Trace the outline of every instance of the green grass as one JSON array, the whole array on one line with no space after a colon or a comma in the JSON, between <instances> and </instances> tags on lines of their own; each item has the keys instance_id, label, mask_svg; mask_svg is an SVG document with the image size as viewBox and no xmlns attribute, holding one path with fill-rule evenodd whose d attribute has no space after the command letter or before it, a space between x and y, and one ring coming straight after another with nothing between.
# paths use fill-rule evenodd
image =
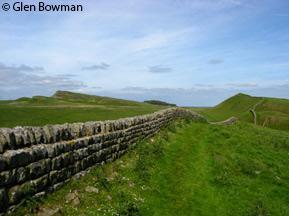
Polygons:
<instances>
[{"instance_id":1,"label":"green grass","mask_svg":"<svg viewBox=\"0 0 289 216\"><path fill-rule=\"evenodd\" d=\"M258 106L257 106L256 110L258 117L258 124L261 125L268 126L272 128L285 130L289 130L289 100L284 99L268 98L264 98L263 102Z\"/></svg>"},{"instance_id":2,"label":"green grass","mask_svg":"<svg viewBox=\"0 0 289 216\"><path fill-rule=\"evenodd\" d=\"M271 98L253 97L248 95L242 94L238 94L221 103L215 107L211 108L191 108L194 110L202 114L207 117L211 121L221 121L226 119L232 116L238 117L241 121L253 123L254 121L253 116L249 110L253 108L258 103L255 110L257 114L257 124L259 125L277 129L285 130L289 130L289 100L285 99Z\"/></svg>"},{"instance_id":3,"label":"green grass","mask_svg":"<svg viewBox=\"0 0 289 216\"><path fill-rule=\"evenodd\" d=\"M249 112L249 110L263 98L253 97L243 94L238 94L228 99L216 106L212 108L192 108L194 109L205 115L209 120L214 121L221 121L233 116L243 119L250 119L252 123L253 121Z\"/></svg>"},{"instance_id":4,"label":"green grass","mask_svg":"<svg viewBox=\"0 0 289 216\"><path fill-rule=\"evenodd\" d=\"M141 106L144 104L138 102L126 100L112 98L108 97L104 97L92 95L83 94L79 93L75 93L64 91L58 91L51 97L54 99L63 100L68 102L79 103L91 104L96 105L94 104L101 105L106 105L125 106Z\"/></svg>"},{"instance_id":5,"label":"green grass","mask_svg":"<svg viewBox=\"0 0 289 216\"><path fill-rule=\"evenodd\" d=\"M22 208L15 215L23 215L37 212L37 208L61 208L62 215L184 215L232 215L236 216L241 215L289 215L289 172L288 168L289 164L288 156L289 152L289 133L261 127L246 123L240 123L229 126L220 126L201 123L179 122L170 126L155 137L138 144L136 149L132 150L122 158L112 163L93 169L90 173L78 180L74 180L59 190L38 201L31 200ZM66 203L64 197L71 191L78 191L80 199L80 205L72 207L70 203ZM99 194L85 192L86 186L93 186L99 189Z\"/></svg>"},{"instance_id":6,"label":"green grass","mask_svg":"<svg viewBox=\"0 0 289 216\"><path fill-rule=\"evenodd\" d=\"M41 126L47 124L58 124L65 123L90 121L101 120L108 120L145 114L166 108L167 107L125 100L81 94L77 93L65 92L58 91L51 97L36 96L31 98L22 98L12 101L0 101L0 127L29 126Z\"/></svg>"},{"instance_id":7,"label":"green grass","mask_svg":"<svg viewBox=\"0 0 289 216\"><path fill-rule=\"evenodd\" d=\"M107 120L133 116L150 113L156 111L160 109L159 107L152 107L148 106L138 107L116 107L91 108L73 107L69 108L65 108L41 107L42 108L34 107L0 107L0 127L12 127L21 125L36 126L41 126L47 124L56 124L76 122L80 122L100 120Z\"/></svg>"}]
</instances>

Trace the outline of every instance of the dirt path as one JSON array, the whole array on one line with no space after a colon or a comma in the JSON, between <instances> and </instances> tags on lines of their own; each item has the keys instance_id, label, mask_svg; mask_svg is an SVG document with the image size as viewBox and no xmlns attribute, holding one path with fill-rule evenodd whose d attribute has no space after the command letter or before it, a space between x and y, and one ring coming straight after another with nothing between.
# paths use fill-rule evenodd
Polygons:
<instances>
[{"instance_id":1,"label":"dirt path","mask_svg":"<svg viewBox=\"0 0 289 216\"><path fill-rule=\"evenodd\" d=\"M257 125L257 115L255 110L259 104L260 105L264 100L264 98L261 99L261 100L252 107L252 109L250 109L251 114L252 113L254 120L254 124Z\"/></svg>"},{"instance_id":2,"label":"dirt path","mask_svg":"<svg viewBox=\"0 0 289 216\"><path fill-rule=\"evenodd\" d=\"M231 117L223 121L215 122L209 122L210 124L219 125L230 125L235 124L238 120L238 118L233 116L234 117Z\"/></svg>"}]
</instances>

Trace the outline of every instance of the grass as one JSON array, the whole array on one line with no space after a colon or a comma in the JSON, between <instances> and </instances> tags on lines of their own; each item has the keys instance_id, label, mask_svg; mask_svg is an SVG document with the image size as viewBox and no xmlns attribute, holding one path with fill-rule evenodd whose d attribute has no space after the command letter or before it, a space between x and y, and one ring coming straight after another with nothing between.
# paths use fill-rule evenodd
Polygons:
<instances>
[{"instance_id":1,"label":"grass","mask_svg":"<svg viewBox=\"0 0 289 216\"><path fill-rule=\"evenodd\" d=\"M246 123L239 123L235 125L227 126L210 125L205 123L177 122L164 130L155 137L138 144L136 148L117 161L93 169L90 173L78 180L74 180L56 192L38 201L32 200L27 202L26 207L20 208L16 215L35 214L38 208L61 208L62 215L208 215L218 215L222 216L229 215L250 215L254 216L271 215L289 215L288 195L289 191L289 162L288 158L289 150L289 133L261 127ZM70 203L66 203L65 196L72 191L77 191L80 199L80 204L73 207ZM89 193L84 190L88 185L99 189L99 193Z\"/></svg>"},{"instance_id":2,"label":"grass","mask_svg":"<svg viewBox=\"0 0 289 216\"><path fill-rule=\"evenodd\" d=\"M155 137L138 143L137 147L120 159L112 163L99 167L93 168L90 173L78 180L73 180L54 193L40 199L28 199L25 204L14 215L35 215L39 210L45 208L52 209L61 208L61 215L193 215L232 215L236 216L241 215L261 216L274 215L289 215L289 201L288 197L289 187L289 133L260 126L289 130L289 101L284 99L253 97L241 93L212 108L193 108L204 115L211 121L220 121L232 116L236 116L241 120L237 125L223 126L185 121L180 121L170 125ZM114 119L153 112L166 107L130 101L66 92L57 92L51 97L38 96L31 98L23 98L13 101L0 101L0 127L12 127L18 125L39 125L71 122ZM80 200L80 205L74 205L66 200L66 195L76 191ZM256 105L255 110L257 114L257 126L253 125L252 114L248 111ZM87 192L87 185L98 189L99 193Z\"/></svg>"},{"instance_id":3,"label":"grass","mask_svg":"<svg viewBox=\"0 0 289 216\"><path fill-rule=\"evenodd\" d=\"M51 97L38 96L31 98L22 98L12 101L0 101L0 127L30 126L41 126L47 124L58 124L65 123L90 121L101 120L108 120L145 114L166 108L166 107L131 101L111 98L88 95L76 93L58 91Z\"/></svg>"},{"instance_id":4,"label":"grass","mask_svg":"<svg viewBox=\"0 0 289 216\"><path fill-rule=\"evenodd\" d=\"M73 107L69 108L67 107L63 108L45 107L38 108L38 107L0 107L0 127L14 127L19 125L24 126L24 125L33 126L41 126L47 124L56 124L76 122L80 122L100 120L108 120L145 114L160 110L159 107L146 106L140 107L113 107L93 108Z\"/></svg>"},{"instance_id":5,"label":"grass","mask_svg":"<svg viewBox=\"0 0 289 216\"><path fill-rule=\"evenodd\" d=\"M168 106L163 106L105 97L96 96L62 91L58 91L51 97L36 96L29 98L21 98L11 101L0 101L0 127L31 126L41 126L47 124L56 124L102 120L108 120L145 114L166 108ZM260 125L283 130L289 130L289 100L283 99L269 98L253 97L243 94L239 94L232 97L215 107L211 108L191 108L205 116L211 121L221 121L235 115L242 121L253 123L253 117L249 110L256 104L261 101L255 110L257 114L257 122Z\"/></svg>"},{"instance_id":6,"label":"grass","mask_svg":"<svg viewBox=\"0 0 289 216\"><path fill-rule=\"evenodd\" d=\"M269 98L265 98L261 104L256 108L256 111L258 115L258 124L261 125L268 126L276 129L289 130L289 100L283 99Z\"/></svg>"},{"instance_id":7,"label":"grass","mask_svg":"<svg viewBox=\"0 0 289 216\"><path fill-rule=\"evenodd\" d=\"M255 110L257 114L257 124L263 126L269 127L271 128L285 130L289 130L289 100L285 99L272 98L254 97L248 95L242 94L238 94L221 103L215 107L211 108L191 108L194 110L202 114L207 117L211 121L221 121L226 119L232 116L238 117L241 121L253 123L254 121L253 116L250 112L250 108L251 109L257 104Z\"/></svg>"}]
</instances>

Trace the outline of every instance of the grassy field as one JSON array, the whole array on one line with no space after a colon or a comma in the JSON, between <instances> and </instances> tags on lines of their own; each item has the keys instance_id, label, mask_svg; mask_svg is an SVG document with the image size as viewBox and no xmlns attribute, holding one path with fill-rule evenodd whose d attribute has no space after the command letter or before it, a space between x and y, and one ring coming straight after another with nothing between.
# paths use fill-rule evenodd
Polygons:
<instances>
[{"instance_id":1,"label":"grassy field","mask_svg":"<svg viewBox=\"0 0 289 216\"><path fill-rule=\"evenodd\" d=\"M90 173L80 179L72 181L54 193L38 200L29 199L22 208L17 211L14 215L36 215L40 212L47 216L47 211L58 210L58 215L178 215L203 215L207 216L212 215L249 215L254 216L289 215L289 201L288 197L289 189L289 132L284 130L289 130L289 101L284 99L253 97L241 93L212 108L191 108L204 115L211 121L220 121L235 115L242 121L234 125L226 126L180 121L169 126L153 138L138 143L137 147L120 159L112 163L99 167L93 168ZM10 127L18 125L40 125L57 123L113 119L153 112L167 107L123 100L65 92L57 92L53 97L45 97L21 98L14 101L0 101L0 127ZM257 125L253 125L253 116L249 109L254 109L257 115ZM277 130L260 126L266 126L282 130ZM68 198L74 196L73 200Z\"/></svg>"},{"instance_id":2,"label":"grassy field","mask_svg":"<svg viewBox=\"0 0 289 216\"><path fill-rule=\"evenodd\" d=\"M89 121L100 120L107 120L139 115L149 113L166 108L165 106L160 106L125 100L81 94L68 92L58 91L51 97L38 96L31 98L22 98L12 101L0 101L0 127L29 126L41 126L47 124L52 124Z\"/></svg>"},{"instance_id":3,"label":"grassy field","mask_svg":"<svg viewBox=\"0 0 289 216\"><path fill-rule=\"evenodd\" d=\"M192 108L193 110L198 112L202 114L207 117L211 121L221 121L228 118L232 116L238 117L242 121L254 123L254 119L252 113L250 113L250 109L251 109L257 104L255 111L257 115L257 124L259 125L277 129L285 130L289 130L289 100L285 99L257 97L253 97L248 95L242 94L238 94L226 100L220 104L215 107L211 108Z\"/></svg>"},{"instance_id":4,"label":"grassy field","mask_svg":"<svg viewBox=\"0 0 289 216\"><path fill-rule=\"evenodd\" d=\"M16 215L33 215L44 209L59 209L59 215L170 215L207 215L232 215L236 216L241 215L261 216L266 215L289 215L289 172L288 168L289 164L288 156L289 152L289 133L261 127L246 123L240 123L229 126L219 126L202 123L180 122L170 126L155 137L138 144L136 148L120 159L112 163L93 169L90 173L78 180L74 180L53 194L49 195L45 198L37 201L31 200L26 203L26 207L21 208ZM67 194L76 193L80 203L72 203L67 200ZM87 190L87 186L94 187L94 192Z\"/></svg>"},{"instance_id":5,"label":"grassy field","mask_svg":"<svg viewBox=\"0 0 289 216\"><path fill-rule=\"evenodd\" d=\"M150 113L168 107L146 103L103 97L89 95L62 91L58 91L51 97L36 96L31 98L22 98L11 101L0 101L0 127L31 126L41 126L47 124L58 124L65 123L115 119ZM240 120L253 123L253 115L248 111L258 104L255 110L257 114L257 123L260 125L283 130L289 130L289 100L283 99L269 98L253 97L243 94L239 94L232 97L215 107L211 108L191 108L204 115L211 121L221 121L232 116L237 116Z\"/></svg>"}]
</instances>

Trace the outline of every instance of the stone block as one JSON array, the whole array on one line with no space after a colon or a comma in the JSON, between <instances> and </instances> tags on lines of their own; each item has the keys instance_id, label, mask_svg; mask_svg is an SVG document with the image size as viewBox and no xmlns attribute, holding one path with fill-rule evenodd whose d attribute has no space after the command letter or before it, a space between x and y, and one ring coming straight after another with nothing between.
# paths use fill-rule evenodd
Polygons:
<instances>
[{"instance_id":1,"label":"stone block","mask_svg":"<svg viewBox=\"0 0 289 216\"><path fill-rule=\"evenodd\" d=\"M75 173L77 173L81 171L82 169L81 162L79 161L77 161L74 166L75 166Z\"/></svg>"},{"instance_id":2,"label":"stone block","mask_svg":"<svg viewBox=\"0 0 289 216\"><path fill-rule=\"evenodd\" d=\"M47 151L47 155L49 158L53 158L57 156L57 154L55 153L57 153L56 149L57 151L57 146L55 145L47 145L46 149Z\"/></svg>"},{"instance_id":3,"label":"stone block","mask_svg":"<svg viewBox=\"0 0 289 216\"><path fill-rule=\"evenodd\" d=\"M62 156L57 156L59 157L54 158L51 160L52 170L57 170L61 169L62 165L62 160L63 160Z\"/></svg>"},{"instance_id":4,"label":"stone block","mask_svg":"<svg viewBox=\"0 0 289 216\"><path fill-rule=\"evenodd\" d=\"M24 130L24 143L30 143L32 145L37 144L37 143L33 130L33 128L29 127L25 127Z\"/></svg>"},{"instance_id":5,"label":"stone block","mask_svg":"<svg viewBox=\"0 0 289 216\"><path fill-rule=\"evenodd\" d=\"M83 158L81 162L82 170L83 170L87 169L89 166L87 159L88 158L84 158L84 160Z\"/></svg>"},{"instance_id":6,"label":"stone block","mask_svg":"<svg viewBox=\"0 0 289 216\"><path fill-rule=\"evenodd\" d=\"M73 163L74 161L73 152L67 152L63 154L62 155L62 167L65 167Z\"/></svg>"},{"instance_id":7,"label":"stone block","mask_svg":"<svg viewBox=\"0 0 289 216\"><path fill-rule=\"evenodd\" d=\"M29 150L30 149L21 149L19 150L14 150L6 151L3 155L4 159L7 161L7 165L8 163L10 169L16 168L18 167L22 167L27 165L33 161L33 156Z\"/></svg>"},{"instance_id":8,"label":"stone block","mask_svg":"<svg viewBox=\"0 0 289 216\"><path fill-rule=\"evenodd\" d=\"M8 193L9 203L11 205L17 204L18 203L24 198L28 196L31 196L36 193L36 189L34 184L32 183L34 182L28 181L30 182L25 182L25 183L21 185L17 185L9 189Z\"/></svg>"},{"instance_id":9,"label":"stone block","mask_svg":"<svg viewBox=\"0 0 289 216\"><path fill-rule=\"evenodd\" d=\"M30 152L32 156L32 162L35 161L41 160L48 157L47 145L35 145L30 148Z\"/></svg>"},{"instance_id":10,"label":"stone block","mask_svg":"<svg viewBox=\"0 0 289 216\"><path fill-rule=\"evenodd\" d=\"M0 154L4 153L5 150L8 149L8 141L3 133L1 129L0 130Z\"/></svg>"},{"instance_id":11,"label":"stone block","mask_svg":"<svg viewBox=\"0 0 289 216\"><path fill-rule=\"evenodd\" d=\"M69 126L69 124L65 123L67 124L57 125L53 125L53 131L55 143L56 142L69 140L73 138L72 134L71 129Z\"/></svg>"},{"instance_id":12,"label":"stone block","mask_svg":"<svg viewBox=\"0 0 289 216\"><path fill-rule=\"evenodd\" d=\"M7 167L8 169L8 165L7 160L2 156L4 155L0 155L0 172L4 170L6 170Z\"/></svg>"},{"instance_id":13,"label":"stone block","mask_svg":"<svg viewBox=\"0 0 289 216\"><path fill-rule=\"evenodd\" d=\"M16 180L15 175L13 175L13 171L11 170L7 171L5 171L0 173L0 187L2 187L13 184Z\"/></svg>"},{"instance_id":14,"label":"stone block","mask_svg":"<svg viewBox=\"0 0 289 216\"><path fill-rule=\"evenodd\" d=\"M69 124L70 129L71 133L71 136L75 139L80 137L82 128L82 124L78 123L72 123L74 124Z\"/></svg>"},{"instance_id":15,"label":"stone block","mask_svg":"<svg viewBox=\"0 0 289 216\"><path fill-rule=\"evenodd\" d=\"M8 145L9 150L10 149L16 149L16 141L15 136L12 129L7 128L3 128L2 130L3 134L4 135Z\"/></svg>"},{"instance_id":16,"label":"stone block","mask_svg":"<svg viewBox=\"0 0 289 216\"><path fill-rule=\"evenodd\" d=\"M45 190L45 189L48 185L48 175L49 174L45 175L35 180L31 181L35 188L35 192L36 191L35 193L39 192Z\"/></svg>"},{"instance_id":17,"label":"stone block","mask_svg":"<svg viewBox=\"0 0 289 216\"><path fill-rule=\"evenodd\" d=\"M49 184L52 185L56 184L58 181L58 175L59 171L55 170L54 170L50 172L49 175Z\"/></svg>"},{"instance_id":18,"label":"stone block","mask_svg":"<svg viewBox=\"0 0 289 216\"><path fill-rule=\"evenodd\" d=\"M88 167L90 167L94 165L96 161L95 162L95 157L92 155L88 156L87 159Z\"/></svg>"},{"instance_id":19,"label":"stone block","mask_svg":"<svg viewBox=\"0 0 289 216\"><path fill-rule=\"evenodd\" d=\"M14 132L15 139L16 143L16 147L19 148L24 147L26 143L24 143L24 131L22 127L16 127L13 132Z\"/></svg>"},{"instance_id":20,"label":"stone block","mask_svg":"<svg viewBox=\"0 0 289 216\"><path fill-rule=\"evenodd\" d=\"M95 134L96 133L95 130L95 126L94 122L87 122L83 124L83 134L81 135L86 136L91 136Z\"/></svg>"},{"instance_id":21,"label":"stone block","mask_svg":"<svg viewBox=\"0 0 289 216\"><path fill-rule=\"evenodd\" d=\"M29 164L26 168L28 171L30 179L35 179L47 173L51 170L51 160L49 159L45 159L43 160L42 160Z\"/></svg>"},{"instance_id":22,"label":"stone block","mask_svg":"<svg viewBox=\"0 0 289 216\"><path fill-rule=\"evenodd\" d=\"M38 144L47 143L45 135L45 133L42 127L33 127L32 130L35 138L35 142Z\"/></svg>"},{"instance_id":23,"label":"stone block","mask_svg":"<svg viewBox=\"0 0 289 216\"><path fill-rule=\"evenodd\" d=\"M43 128L45 139L47 144L48 143L54 143L56 141L55 138L54 130L53 126L49 125L45 125Z\"/></svg>"},{"instance_id":24,"label":"stone block","mask_svg":"<svg viewBox=\"0 0 289 216\"><path fill-rule=\"evenodd\" d=\"M0 213L5 211L8 207L8 197L6 189L0 189Z\"/></svg>"}]
</instances>

